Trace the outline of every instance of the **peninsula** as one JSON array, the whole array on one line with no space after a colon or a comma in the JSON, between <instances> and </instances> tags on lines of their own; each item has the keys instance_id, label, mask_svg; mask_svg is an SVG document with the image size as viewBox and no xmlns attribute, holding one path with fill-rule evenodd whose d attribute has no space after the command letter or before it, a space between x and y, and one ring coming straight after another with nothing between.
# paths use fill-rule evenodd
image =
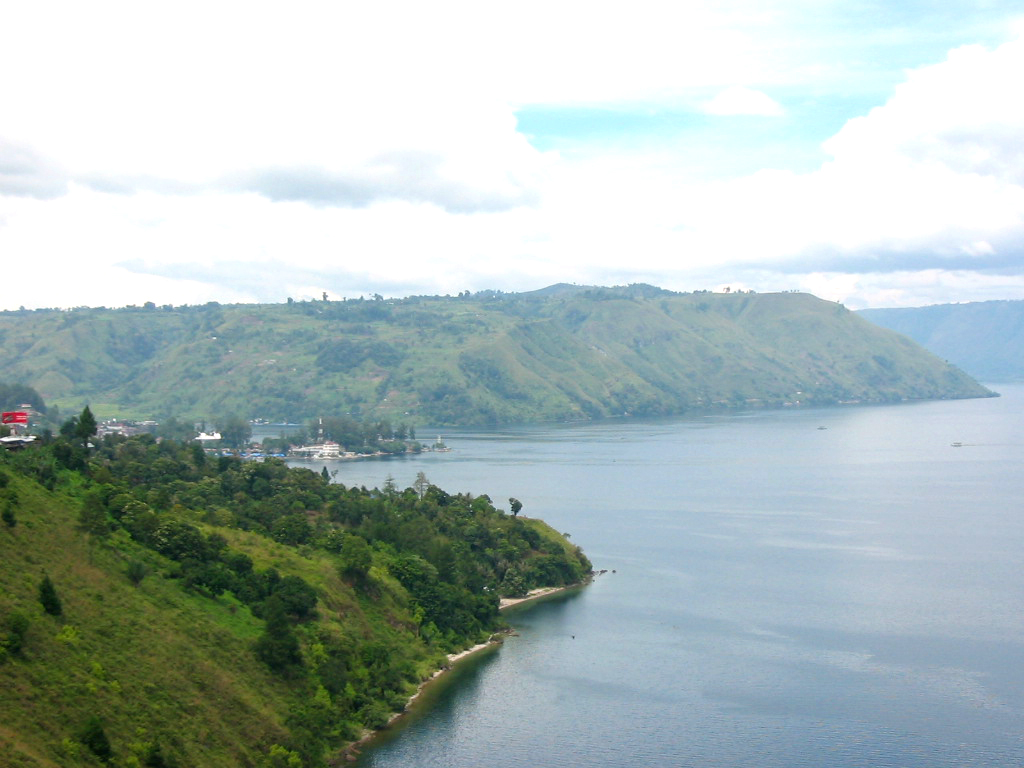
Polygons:
<instances>
[{"instance_id":1,"label":"peninsula","mask_svg":"<svg viewBox=\"0 0 1024 768\"><path fill-rule=\"evenodd\" d=\"M367 730L381 727L435 671L450 664L451 656L485 641L505 626L499 615L500 598L583 581L592 568L581 550L541 521L500 509L485 495L451 494L425 481L411 488L370 490L335 484L319 473L271 459L258 462L206 455L201 446L150 437L95 436L95 423L84 415L65 424L60 434L0 455L0 753L20 768L97 765L323 765Z\"/></svg>"}]
</instances>

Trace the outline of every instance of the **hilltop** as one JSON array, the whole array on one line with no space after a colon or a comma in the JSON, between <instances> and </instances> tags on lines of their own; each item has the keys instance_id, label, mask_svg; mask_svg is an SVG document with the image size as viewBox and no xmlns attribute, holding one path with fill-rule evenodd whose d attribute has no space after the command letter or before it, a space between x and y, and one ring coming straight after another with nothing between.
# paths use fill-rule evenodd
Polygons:
<instances>
[{"instance_id":1,"label":"hilltop","mask_svg":"<svg viewBox=\"0 0 1024 768\"><path fill-rule=\"evenodd\" d=\"M1024 301L1001 300L960 304L933 305L915 308L873 309L861 310L859 314L874 323L906 335L935 354L953 363L981 380L992 382L1024 381Z\"/></svg>"},{"instance_id":2,"label":"hilltop","mask_svg":"<svg viewBox=\"0 0 1024 768\"><path fill-rule=\"evenodd\" d=\"M204 418L232 412L247 418L296 421L319 415L349 413L358 417L403 417L423 423L469 425L678 413L694 409L984 396L990 393L970 378L899 335L877 327L841 306L806 294L675 293L647 285L605 288L560 285L524 295L486 292L449 297L291 302L272 305L219 305L0 312L0 338L8 354L6 379L34 386L51 404L78 409L88 401L99 416Z\"/></svg>"}]
</instances>

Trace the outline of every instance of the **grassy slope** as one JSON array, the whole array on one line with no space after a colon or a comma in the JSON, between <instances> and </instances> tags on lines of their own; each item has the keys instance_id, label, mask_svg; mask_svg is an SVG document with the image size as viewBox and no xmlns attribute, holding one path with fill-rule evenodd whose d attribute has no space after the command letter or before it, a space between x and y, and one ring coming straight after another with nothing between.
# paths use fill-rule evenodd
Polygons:
<instances>
[{"instance_id":1,"label":"grassy slope","mask_svg":"<svg viewBox=\"0 0 1024 768\"><path fill-rule=\"evenodd\" d=\"M85 754L80 761L60 745L94 712L104 719L107 734L119 753L134 742L156 741L165 745L210 744L206 754L190 753L196 764L235 764L250 760L262 741L265 747L281 737L278 712L284 712L285 692L245 649L260 629L244 607L232 615L226 606L212 606L156 576L145 578L137 590L122 573L126 559L114 550L90 543L74 530L70 511L38 492L17 488L22 502L17 527L0 531L4 557L0 577L3 611L19 610L31 619L24 658L11 658L0 669L4 690L0 746L14 765L51 766L90 764ZM42 612L35 593L43 572L49 573L63 601L63 616L57 619ZM141 549L134 553L154 564L160 558ZM257 698L249 681L258 681L266 696ZM70 642L57 639L62 632L78 637Z\"/></svg>"},{"instance_id":2,"label":"grassy slope","mask_svg":"<svg viewBox=\"0 0 1024 768\"><path fill-rule=\"evenodd\" d=\"M233 412L249 417L298 420L319 414L358 411L368 415L410 416L422 422L467 424L598 417L623 414L664 414L708 406L975 396L987 394L975 382L897 335L877 328L839 306L804 294L637 294L624 290L532 297L416 298L397 302L298 303L294 304L0 315L0 338L13 354L7 377L35 386L46 399L76 410L88 400L99 415L213 417Z\"/></svg>"},{"instance_id":3,"label":"grassy slope","mask_svg":"<svg viewBox=\"0 0 1024 768\"><path fill-rule=\"evenodd\" d=\"M91 713L99 715L117 756L116 765L132 765L151 742L176 755L181 765L254 765L272 744L285 741L284 719L301 683L282 680L257 661L251 649L264 624L228 595L215 600L185 591L163 575L173 564L122 536L107 544L92 543L74 527L75 515L59 498L30 483L13 481L20 503L16 527L0 526L0 617L17 610L31 619L23 657L13 656L0 665L0 764L7 766L57 767L98 764L89 753L66 743ZM232 529L218 529L237 549L251 555L258 566L275 565L282 572L302 575L321 592L321 627L368 640L411 618L387 591L378 601L367 601L342 584L329 558L311 551L306 557L264 538ZM61 618L44 614L36 596L42 573L49 573L64 604ZM128 559L145 560L151 572L136 589L124 574ZM438 667L442 654L420 647L417 665L421 677Z\"/></svg>"}]
</instances>

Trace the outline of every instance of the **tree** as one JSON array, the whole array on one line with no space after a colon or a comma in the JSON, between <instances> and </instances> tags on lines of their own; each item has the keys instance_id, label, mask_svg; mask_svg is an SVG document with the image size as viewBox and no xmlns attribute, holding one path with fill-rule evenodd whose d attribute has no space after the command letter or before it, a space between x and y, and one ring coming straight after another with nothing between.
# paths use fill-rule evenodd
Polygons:
<instances>
[{"instance_id":1,"label":"tree","mask_svg":"<svg viewBox=\"0 0 1024 768\"><path fill-rule=\"evenodd\" d=\"M418 472L415 480L413 486L416 491L418 496L422 499L426 491L430 484L424 472Z\"/></svg>"},{"instance_id":2,"label":"tree","mask_svg":"<svg viewBox=\"0 0 1024 768\"><path fill-rule=\"evenodd\" d=\"M79 526L85 532L102 538L110 533L111 527L106 508L103 502L102 495L99 489L92 489L85 494L79 514Z\"/></svg>"},{"instance_id":3,"label":"tree","mask_svg":"<svg viewBox=\"0 0 1024 768\"><path fill-rule=\"evenodd\" d=\"M69 440L73 438L77 433L78 417L72 416L66 421L62 423L59 429L59 434L63 437Z\"/></svg>"},{"instance_id":4,"label":"tree","mask_svg":"<svg viewBox=\"0 0 1024 768\"><path fill-rule=\"evenodd\" d=\"M97 422L87 404L78 418L74 431L75 436L82 440L84 447L88 447L89 438L97 434L98 430Z\"/></svg>"},{"instance_id":5,"label":"tree","mask_svg":"<svg viewBox=\"0 0 1024 768\"><path fill-rule=\"evenodd\" d=\"M185 442L191 439L195 435L195 431L193 423L189 421L182 421L174 417L170 417L161 421L155 430L156 436L166 439L171 439Z\"/></svg>"},{"instance_id":6,"label":"tree","mask_svg":"<svg viewBox=\"0 0 1024 768\"><path fill-rule=\"evenodd\" d=\"M341 556L343 561L343 571L346 575L360 579L365 578L372 564L372 552L369 545L365 539L355 534L351 534L346 537L342 546Z\"/></svg>"},{"instance_id":7,"label":"tree","mask_svg":"<svg viewBox=\"0 0 1024 768\"><path fill-rule=\"evenodd\" d=\"M296 545L307 543L313 535L313 529L305 515L300 513L292 513L279 518L271 525L271 534L274 539L285 544Z\"/></svg>"},{"instance_id":8,"label":"tree","mask_svg":"<svg viewBox=\"0 0 1024 768\"><path fill-rule=\"evenodd\" d=\"M509 501L511 512L513 517L516 517L521 510L523 506L522 502L517 499L513 497L509 497Z\"/></svg>"},{"instance_id":9,"label":"tree","mask_svg":"<svg viewBox=\"0 0 1024 768\"><path fill-rule=\"evenodd\" d=\"M310 619L316 616L317 595L315 590L306 582L301 577L290 575L282 578L274 590L274 597L280 600L285 613L299 621Z\"/></svg>"},{"instance_id":10,"label":"tree","mask_svg":"<svg viewBox=\"0 0 1024 768\"><path fill-rule=\"evenodd\" d=\"M8 528L14 528L17 522L15 511L15 505L12 499L8 497L4 504L4 508L0 515Z\"/></svg>"},{"instance_id":11,"label":"tree","mask_svg":"<svg viewBox=\"0 0 1024 768\"><path fill-rule=\"evenodd\" d=\"M299 644L281 598L276 595L271 595L264 604L265 627L264 632L256 643L255 650L258 657L274 671L288 676L302 662Z\"/></svg>"},{"instance_id":12,"label":"tree","mask_svg":"<svg viewBox=\"0 0 1024 768\"><path fill-rule=\"evenodd\" d=\"M174 520L170 520L160 524L153 535L151 546L163 555L179 561L191 558L200 561L208 560L208 549L205 537L199 529L188 523Z\"/></svg>"},{"instance_id":13,"label":"tree","mask_svg":"<svg viewBox=\"0 0 1024 768\"><path fill-rule=\"evenodd\" d=\"M236 448L240 448L247 444L251 437L252 433L251 425L244 419L233 414L219 421L217 426L222 438L223 444L229 447Z\"/></svg>"},{"instance_id":14,"label":"tree","mask_svg":"<svg viewBox=\"0 0 1024 768\"><path fill-rule=\"evenodd\" d=\"M38 592L39 596L39 600L44 610L49 614L54 616L58 616L62 614L62 603L48 574L44 574L44 576L40 583Z\"/></svg>"}]
</instances>

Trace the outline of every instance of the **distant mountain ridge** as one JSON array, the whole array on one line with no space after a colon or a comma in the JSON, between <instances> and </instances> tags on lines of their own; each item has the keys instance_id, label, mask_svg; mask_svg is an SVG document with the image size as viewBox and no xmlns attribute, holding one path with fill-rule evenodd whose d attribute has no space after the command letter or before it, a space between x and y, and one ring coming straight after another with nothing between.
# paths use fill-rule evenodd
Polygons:
<instances>
[{"instance_id":1,"label":"distant mountain ridge","mask_svg":"<svg viewBox=\"0 0 1024 768\"><path fill-rule=\"evenodd\" d=\"M1007 382L1024 380L1024 301L1003 300L957 304L947 304L910 308L861 310L857 313L874 323L906 335L937 355L951 362L982 381Z\"/></svg>"},{"instance_id":2,"label":"distant mountain ridge","mask_svg":"<svg viewBox=\"0 0 1024 768\"><path fill-rule=\"evenodd\" d=\"M425 423L470 425L679 413L694 409L987 396L989 391L905 338L872 324L841 306L806 294L676 293L648 285L602 288L561 284L523 295L488 291L455 297L293 302L270 305L219 305L0 312L0 340L7 354L6 379L35 387L50 402L75 409L88 401L99 415L208 418L226 414L295 421L323 414L393 417Z\"/></svg>"}]
</instances>

